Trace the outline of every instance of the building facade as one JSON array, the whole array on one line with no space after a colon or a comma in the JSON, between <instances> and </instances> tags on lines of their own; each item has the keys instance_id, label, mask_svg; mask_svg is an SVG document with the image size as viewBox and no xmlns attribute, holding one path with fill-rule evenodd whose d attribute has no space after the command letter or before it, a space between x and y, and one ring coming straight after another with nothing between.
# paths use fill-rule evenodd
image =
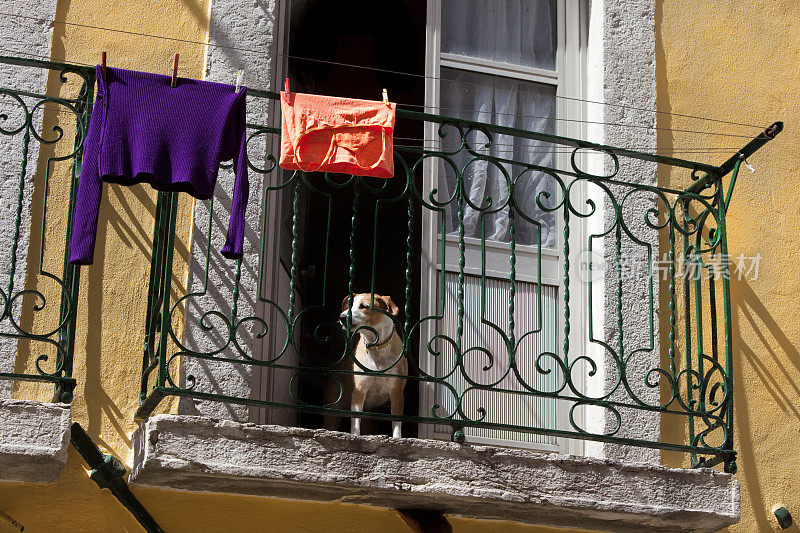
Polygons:
<instances>
[{"instance_id":1,"label":"building facade","mask_svg":"<svg viewBox=\"0 0 800 533\"><path fill-rule=\"evenodd\" d=\"M107 3L13 1L0 19L3 105L3 238L8 252L0 358L2 417L0 524L13 530L136 531L154 522L165 531L331 530L454 531L770 531L782 529L774 510L797 511L796 468L798 355L793 327L791 177L798 158L785 148L794 118L792 69L800 54L791 31L800 11L792 2L699 5L678 0L427 1L355 2L346 7L308 0ZM232 172L222 169L213 202L157 192L146 186L104 185L94 265L77 268L64 265L71 210L94 91L94 66L105 51L107 66L169 74L177 52L179 77L234 84L240 71L248 90L250 188L242 262L219 255L231 210ZM395 178L386 181L278 170L281 87L288 77L292 91L379 100L383 88L397 104ZM376 407L364 421L365 433L391 434L389 420L402 420L403 438L349 436L349 373L336 361L357 343L336 322L354 292L389 294L400 309L393 320L410 367L401 415ZM142 506L132 515L120 502Z\"/></svg>"}]
</instances>

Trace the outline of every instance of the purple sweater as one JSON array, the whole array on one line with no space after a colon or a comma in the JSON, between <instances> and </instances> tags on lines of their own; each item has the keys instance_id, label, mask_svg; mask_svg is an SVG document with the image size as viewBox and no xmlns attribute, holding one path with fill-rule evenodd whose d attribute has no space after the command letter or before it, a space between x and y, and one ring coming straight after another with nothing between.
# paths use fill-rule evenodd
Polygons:
<instances>
[{"instance_id":1,"label":"purple sweater","mask_svg":"<svg viewBox=\"0 0 800 533\"><path fill-rule=\"evenodd\" d=\"M129 185L146 182L157 190L187 192L196 198L205 200L212 197L217 179L220 162L232 159L235 176L231 214L226 241L220 253L227 258L239 258L242 254L245 210L249 192L247 172L245 111L246 88L236 93L233 85L179 78L175 88L170 86L171 76L111 68L107 68L105 81L99 65L97 71L97 97L84 144L84 154L78 186L70 248L70 264L92 264L103 181Z\"/></svg>"}]
</instances>

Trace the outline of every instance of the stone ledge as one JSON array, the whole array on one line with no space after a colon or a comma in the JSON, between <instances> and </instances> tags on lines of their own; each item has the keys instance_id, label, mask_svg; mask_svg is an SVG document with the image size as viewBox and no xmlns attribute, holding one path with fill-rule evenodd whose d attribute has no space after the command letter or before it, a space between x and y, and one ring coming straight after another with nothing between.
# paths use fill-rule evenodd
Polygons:
<instances>
[{"instance_id":1,"label":"stone ledge","mask_svg":"<svg viewBox=\"0 0 800 533\"><path fill-rule=\"evenodd\" d=\"M739 520L739 485L733 476L710 469L690 470L534 452L525 450L416 439L395 439L383 436L355 437L345 433L276 426L247 424L180 415L159 415L145 420L135 433L130 483L191 491L222 492L308 500L339 501L399 508L435 509L448 513L487 519L499 519L554 526L621 531L716 531Z\"/></svg>"},{"instance_id":2,"label":"stone ledge","mask_svg":"<svg viewBox=\"0 0 800 533\"><path fill-rule=\"evenodd\" d=\"M0 403L0 481L7 481L37 483L49 483L55 481L66 464L70 433L71 409L68 404L41 403L33 401L8 399L2 399Z\"/></svg>"}]
</instances>

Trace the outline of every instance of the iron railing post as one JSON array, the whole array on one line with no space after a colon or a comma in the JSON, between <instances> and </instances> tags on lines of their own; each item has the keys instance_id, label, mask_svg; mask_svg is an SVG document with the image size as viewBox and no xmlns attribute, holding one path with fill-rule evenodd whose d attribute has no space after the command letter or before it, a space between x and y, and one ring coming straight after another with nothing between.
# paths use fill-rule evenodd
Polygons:
<instances>
[{"instance_id":1,"label":"iron railing post","mask_svg":"<svg viewBox=\"0 0 800 533\"><path fill-rule=\"evenodd\" d=\"M93 71L89 70L84 92L85 96L80 109L81 115L76 118L75 148L76 152L71 171L70 190L68 209L63 268L63 278L65 290L62 294L60 315L65 327L59 334L59 344L64 348L64 358L62 372L65 377L72 377L74 354L75 334L80 274L80 266L69 264L71 236L72 232L78 185L82 164L83 153L81 147L88 128L93 108L94 86L95 79ZM55 384L55 392L57 400L61 402L71 402L75 383L68 382Z\"/></svg>"}]
</instances>

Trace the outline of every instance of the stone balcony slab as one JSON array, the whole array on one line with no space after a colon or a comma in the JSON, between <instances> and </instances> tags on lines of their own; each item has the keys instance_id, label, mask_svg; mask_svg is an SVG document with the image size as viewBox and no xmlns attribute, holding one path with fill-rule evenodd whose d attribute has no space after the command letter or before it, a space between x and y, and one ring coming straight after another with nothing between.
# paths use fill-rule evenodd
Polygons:
<instances>
[{"instance_id":1,"label":"stone balcony slab","mask_svg":"<svg viewBox=\"0 0 800 533\"><path fill-rule=\"evenodd\" d=\"M7 481L37 483L49 483L55 481L67 462L67 451L70 435L71 409L68 404L41 403L33 401L9 399L1 399L0 404L0 481Z\"/></svg>"},{"instance_id":2,"label":"stone balcony slab","mask_svg":"<svg viewBox=\"0 0 800 533\"><path fill-rule=\"evenodd\" d=\"M191 491L221 492L307 500L340 501L396 508L420 508L485 519L502 519L534 524L610 531L675 532L682 531L711 532L739 521L739 485L734 476L710 469L670 469L666 467L543 453L526 450L417 439L396 439L384 436L355 437L345 433L278 426L247 424L192 416L160 415L145 420L135 434L130 483Z\"/></svg>"}]
</instances>

